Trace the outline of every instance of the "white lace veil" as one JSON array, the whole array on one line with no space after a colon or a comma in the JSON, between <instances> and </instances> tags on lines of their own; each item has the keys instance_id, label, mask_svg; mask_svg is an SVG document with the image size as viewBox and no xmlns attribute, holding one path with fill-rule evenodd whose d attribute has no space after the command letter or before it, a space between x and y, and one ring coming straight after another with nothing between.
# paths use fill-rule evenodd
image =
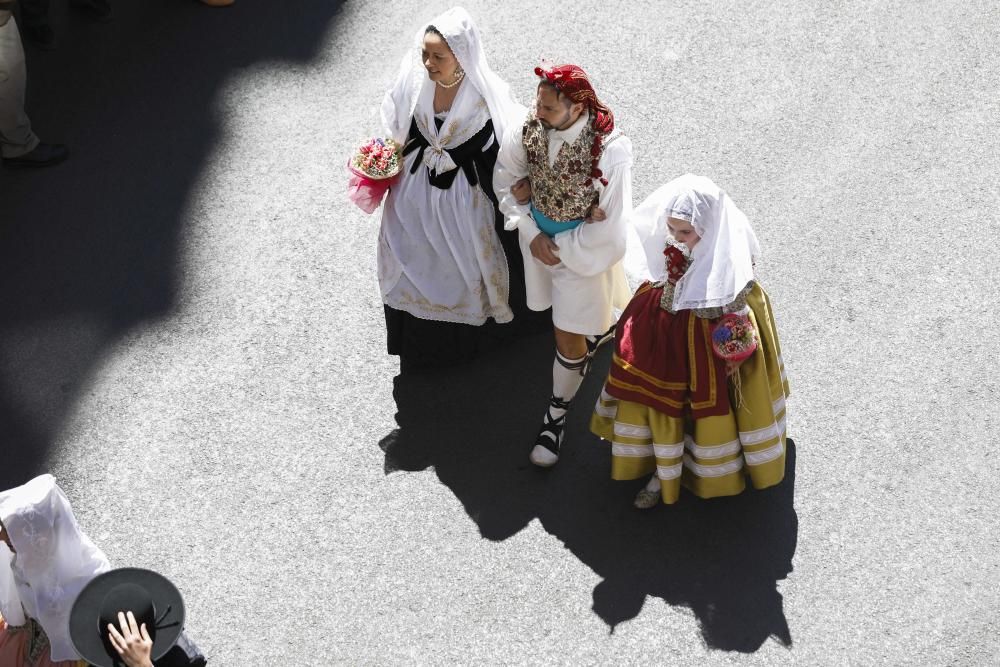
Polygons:
<instances>
[{"instance_id":1,"label":"white lace veil","mask_svg":"<svg viewBox=\"0 0 1000 667\"><path fill-rule=\"evenodd\" d=\"M77 523L69 502L52 475L45 474L35 478L22 486L0 493L0 517L16 552L12 555L5 544L0 544L5 557L0 559L0 566L6 569L0 575L0 611L12 625L24 624L26 615L40 622L50 642L52 661L80 659L69 636L69 617L73 602L84 586L97 575L110 569L108 559L81 530Z\"/></svg>"},{"instance_id":2,"label":"white lace veil","mask_svg":"<svg viewBox=\"0 0 1000 667\"><path fill-rule=\"evenodd\" d=\"M433 157L436 149L457 147L481 129L488 118L492 119L496 137L500 142L508 128L523 120L527 110L515 100L508 84L493 72L486 59L478 29L466 9L454 7L423 26L416 34L410 48L404 56L395 82L384 98L381 109L383 124L392 137L401 143L405 141L415 112L419 103L424 114L433 99L435 83L430 80L422 63L421 52L427 26L434 26L443 36L466 74L446 122L449 126L455 118L465 125L461 132L448 133L439 140L433 120L433 109L429 111L430 119L422 129L429 134L432 149L426 152ZM484 100L489 115L475 112L480 100ZM440 172L455 168L447 158L439 167Z\"/></svg>"},{"instance_id":3,"label":"white lace veil","mask_svg":"<svg viewBox=\"0 0 1000 667\"><path fill-rule=\"evenodd\" d=\"M753 277L753 262L761 254L759 242L745 215L735 205L724 191L708 178L686 174L656 189L634 212L633 224L653 278L663 279L663 250L671 238L667 229L667 218L672 217L689 221L701 238L691 253L693 263L675 287L673 306L674 310L728 306Z\"/></svg>"}]
</instances>

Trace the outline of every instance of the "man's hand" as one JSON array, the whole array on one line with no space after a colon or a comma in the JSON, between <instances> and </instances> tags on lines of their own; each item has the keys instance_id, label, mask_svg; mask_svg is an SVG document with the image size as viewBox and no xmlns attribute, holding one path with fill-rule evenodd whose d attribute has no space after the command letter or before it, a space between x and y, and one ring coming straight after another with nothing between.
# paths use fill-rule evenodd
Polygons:
<instances>
[{"instance_id":1,"label":"man's hand","mask_svg":"<svg viewBox=\"0 0 1000 667\"><path fill-rule=\"evenodd\" d=\"M515 182L511 188L511 193L515 198L517 204L522 205L530 203L532 191L529 179L525 177Z\"/></svg>"},{"instance_id":2,"label":"man's hand","mask_svg":"<svg viewBox=\"0 0 1000 667\"><path fill-rule=\"evenodd\" d=\"M553 240L543 233L539 233L530 243L530 248L532 256L548 266L553 266L560 263L558 255L558 247Z\"/></svg>"},{"instance_id":3,"label":"man's hand","mask_svg":"<svg viewBox=\"0 0 1000 667\"><path fill-rule=\"evenodd\" d=\"M121 632L112 624L108 623L109 638L111 643L127 667L152 667L151 657L152 641L147 631L145 623L138 627L132 611L128 611L127 615L119 611L118 616Z\"/></svg>"},{"instance_id":4,"label":"man's hand","mask_svg":"<svg viewBox=\"0 0 1000 667\"><path fill-rule=\"evenodd\" d=\"M607 219L606 213L599 206L592 205L585 216L585 223L589 224L596 222L601 222Z\"/></svg>"}]
</instances>

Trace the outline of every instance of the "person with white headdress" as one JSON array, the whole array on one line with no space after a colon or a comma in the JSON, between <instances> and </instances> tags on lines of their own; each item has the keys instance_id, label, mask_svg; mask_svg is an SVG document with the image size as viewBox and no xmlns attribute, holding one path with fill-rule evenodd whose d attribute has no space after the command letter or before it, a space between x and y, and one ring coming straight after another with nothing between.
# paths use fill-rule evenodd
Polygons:
<instances>
[{"instance_id":1,"label":"person with white headdress","mask_svg":"<svg viewBox=\"0 0 1000 667\"><path fill-rule=\"evenodd\" d=\"M468 12L456 6L420 28L381 107L382 122L392 137L404 145L404 165L399 182L392 186L383 207L378 244L378 280L386 313L388 353L400 356L403 369L450 364L471 359L484 351L488 342L509 335L513 318L530 321L523 303L523 272L515 235L504 231L492 185L498 139L511 124L522 118L526 110L514 100L509 87L488 65L479 32Z\"/></svg>"},{"instance_id":2,"label":"person with white headdress","mask_svg":"<svg viewBox=\"0 0 1000 667\"><path fill-rule=\"evenodd\" d=\"M11 667L57 665L61 667L77 664L81 659L70 638L69 617L76 595L97 575L111 569L107 556L80 530L68 500L51 475L42 475L19 487L0 493L0 518L3 533L0 542L0 610L0 662Z\"/></svg>"},{"instance_id":3,"label":"person with white headdress","mask_svg":"<svg viewBox=\"0 0 1000 667\"><path fill-rule=\"evenodd\" d=\"M77 597L95 581L112 572L108 558L89 538L78 525L69 501L52 475L43 474L20 486L0 493L0 664L4 667L84 667L88 664L78 650L71 632L71 616ZM203 665L206 661L197 648L179 627L169 635L174 648L155 665ZM122 652L120 657L128 667L145 667L149 660L132 660ZM123 622L121 631L131 639L131 634ZM100 626L95 620L92 626L96 632ZM164 655L170 645L156 655Z\"/></svg>"},{"instance_id":4,"label":"person with white headdress","mask_svg":"<svg viewBox=\"0 0 1000 667\"><path fill-rule=\"evenodd\" d=\"M627 260L631 272L645 279L619 319L611 368L590 423L593 432L611 443L611 477L626 481L652 474L648 484L636 495L635 506L643 509L678 501L681 485L702 498L737 495L745 489L745 477L758 489L780 484L784 476L786 449L786 400L789 390L770 299L755 278L754 269L761 247L749 222L728 195L708 178L687 174L660 187L635 210L633 225L638 242L630 245ZM736 331L749 332L743 351L730 355L737 348L727 346Z\"/></svg>"}]
</instances>

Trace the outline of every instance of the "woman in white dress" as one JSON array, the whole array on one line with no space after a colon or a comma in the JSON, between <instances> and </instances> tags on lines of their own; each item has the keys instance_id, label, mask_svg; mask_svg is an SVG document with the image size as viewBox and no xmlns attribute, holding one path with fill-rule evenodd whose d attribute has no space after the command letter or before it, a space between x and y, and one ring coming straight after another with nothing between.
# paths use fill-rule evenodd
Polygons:
<instances>
[{"instance_id":1,"label":"woman in white dress","mask_svg":"<svg viewBox=\"0 0 1000 667\"><path fill-rule=\"evenodd\" d=\"M388 132L406 147L403 174L386 198L381 221L378 250L378 277L386 314L388 351L401 357L402 368L447 365L471 359L516 332L544 319L524 307L523 270L515 232L505 232L492 185L493 168L503 132L522 121L526 110L514 100L508 85L491 70L483 52L478 30L466 10L453 7L419 31L413 51L405 56L395 83L382 103L382 118ZM517 314L518 327L511 324Z\"/></svg>"}]
</instances>

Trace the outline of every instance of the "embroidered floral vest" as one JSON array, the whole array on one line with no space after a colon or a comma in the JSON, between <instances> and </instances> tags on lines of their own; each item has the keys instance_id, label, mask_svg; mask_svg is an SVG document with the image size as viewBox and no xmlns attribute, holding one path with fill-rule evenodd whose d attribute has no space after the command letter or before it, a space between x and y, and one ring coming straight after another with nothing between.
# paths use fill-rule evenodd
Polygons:
<instances>
[{"instance_id":1,"label":"embroidered floral vest","mask_svg":"<svg viewBox=\"0 0 1000 667\"><path fill-rule=\"evenodd\" d=\"M595 135L592 125L588 121L573 144L563 144L552 167L548 162L548 140L545 127L531 114L523 127L523 142L527 156L528 172L532 190L532 202L536 209L553 220L562 221L578 220L584 218L589 207L597 201L598 194L589 177L592 163L591 151Z\"/></svg>"}]
</instances>

